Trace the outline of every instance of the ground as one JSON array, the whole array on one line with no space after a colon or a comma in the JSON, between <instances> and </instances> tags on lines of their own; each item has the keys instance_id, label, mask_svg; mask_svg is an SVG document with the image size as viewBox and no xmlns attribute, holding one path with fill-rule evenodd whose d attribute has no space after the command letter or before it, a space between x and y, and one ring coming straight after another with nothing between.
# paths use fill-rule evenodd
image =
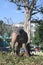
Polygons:
<instances>
[{"instance_id":1,"label":"ground","mask_svg":"<svg viewBox=\"0 0 43 65\"><path fill-rule=\"evenodd\" d=\"M0 52L0 65L43 65L43 56L36 56L24 57L20 57L13 55L10 54L12 53L4 53Z\"/></svg>"}]
</instances>

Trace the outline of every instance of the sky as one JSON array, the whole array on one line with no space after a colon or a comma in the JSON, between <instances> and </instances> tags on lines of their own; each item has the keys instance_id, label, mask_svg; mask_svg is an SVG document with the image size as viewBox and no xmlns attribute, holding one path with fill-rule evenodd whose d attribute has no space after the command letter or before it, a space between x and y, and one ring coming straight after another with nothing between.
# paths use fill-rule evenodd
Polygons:
<instances>
[{"instance_id":1,"label":"sky","mask_svg":"<svg viewBox=\"0 0 43 65\"><path fill-rule=\"evenodd\" d=\"M23 22L25 18L23 11L25 10L22 8L22 10L20 11L17 10L17 6L14 3L10 3L8 0L0 0L0 20L3 20L5 23L13 24L13 23L16 24L16 23ZM41 18L41 15L38 13L39 20ZM40 4L40 1L42 1L40 0L38 2L37 4ZM34 15L37 16L37 15ZM7 22L8 19L8 22ZM43 0L42 0L43 1ZM34 17L34 16L33 16Z\"/></svg>"}]
</instances>

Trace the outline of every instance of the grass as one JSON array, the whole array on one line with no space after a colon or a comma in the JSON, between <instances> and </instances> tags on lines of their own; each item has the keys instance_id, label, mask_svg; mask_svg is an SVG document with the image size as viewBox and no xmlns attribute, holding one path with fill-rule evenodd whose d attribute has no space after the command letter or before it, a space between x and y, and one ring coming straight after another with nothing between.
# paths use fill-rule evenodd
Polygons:
<instances>
[{"instance_id":1,"label":"grass","mask_svg":"<svg viewBox=\"0 0 43 65\"><path fill-rule=\"evenodd\" d=\"M0 65L43 65L43 56L36 56L24 57L18 57L14 55L11 55L11 53L4 53L0 52Z\"/></svg>"}]
</instances>

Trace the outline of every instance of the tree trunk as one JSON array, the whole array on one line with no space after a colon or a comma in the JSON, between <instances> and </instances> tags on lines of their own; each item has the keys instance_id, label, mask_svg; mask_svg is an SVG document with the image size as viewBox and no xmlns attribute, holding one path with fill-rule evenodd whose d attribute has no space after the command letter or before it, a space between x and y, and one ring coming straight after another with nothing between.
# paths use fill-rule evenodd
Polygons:
<instances>
[{"instance_id":1,"label":"tree trunk","mask_svg":"<svg viewBox=\"0 0 43 65\"><path fill-rule=\"evenodd\" d=\"M24 26L24 30L27 32L28 36L28 43L30 43L30 9L29 11L28 7L23 8L25 9L25 13L24 11L25 15L25 19Z\"/></svg>"}]
</instances>

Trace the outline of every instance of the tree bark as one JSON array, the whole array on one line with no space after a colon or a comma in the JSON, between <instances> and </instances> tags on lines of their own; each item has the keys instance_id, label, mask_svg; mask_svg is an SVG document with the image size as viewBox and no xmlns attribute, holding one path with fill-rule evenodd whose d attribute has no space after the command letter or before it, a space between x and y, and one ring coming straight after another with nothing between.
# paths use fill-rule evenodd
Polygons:
<instances>
[{"instance_id":1,"label":"tree bark","mask_svg":"<svg viewBox=\"0 0 43 65\"><path fill-rule=\"evenodd\" d=\"M24 7L25 11L24 14L25 12L25 19L24 26L24 30L27 32L28 36L28 43L30 43L30 14L31 16L30 11L28 8L29 7Z\"/></svg>"}]
</instances>

